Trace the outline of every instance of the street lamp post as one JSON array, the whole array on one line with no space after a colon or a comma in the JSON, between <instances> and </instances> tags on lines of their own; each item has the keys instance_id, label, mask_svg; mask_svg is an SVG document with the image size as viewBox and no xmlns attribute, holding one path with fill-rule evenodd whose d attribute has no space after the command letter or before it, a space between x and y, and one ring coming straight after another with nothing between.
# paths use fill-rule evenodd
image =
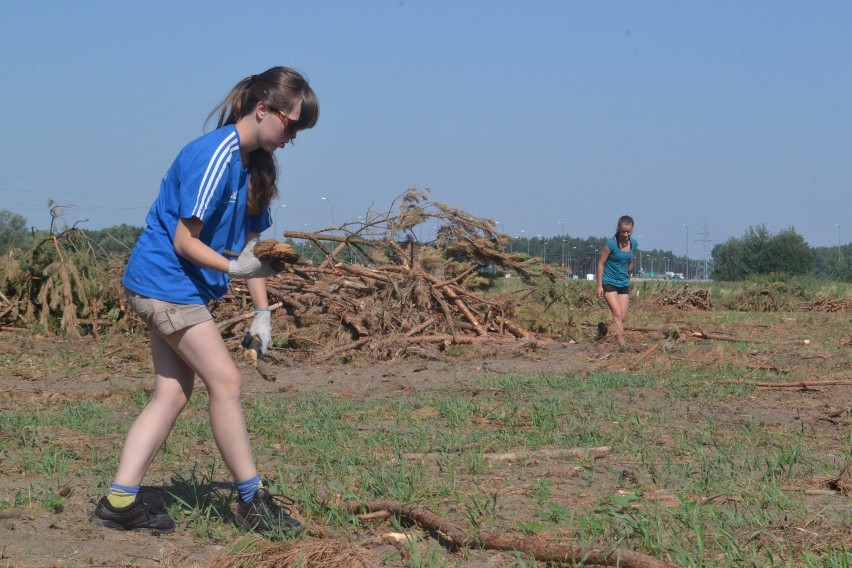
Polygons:
<instances>
[{"instance_id":1,"label":"street lamp post","mask_svg":"<svg viewBox=\"0 0 852 568\"><path fill-rule=\"evenodd\" d=\"M275 236L277 239L278 233L279 235L278 230L277 220L278 214L280 210L286 207L286 204L281 205L275 209L274 218L274 228Z\"/></svg>"},{"instance_id":2,"label":"street lamp post","mask_svg":"<svg viewBox=\"0 0 852 568\"><path fill-rule=\"evenodd\" d=\"M545 264L546 258L546 244L541 234L537 235L540 240L541 244L540 251L542 255L542 264Z\"/></svg>"},{"instance_id":3,"label":"street lamp post","mask_svg":"<svg viewBox=\"0 0 852 568\"><path fill-rule=\"evenodd\" d=\"M561 228L562 243L561 250L561 266L560 266L564 274L565 262L565 241L564 237L565 235L563 222L560 219L559 224Z\"/></svg>"},{"instance_id":4,"label":"street lamp post","mask_svg":"<svg viewBox=\"0 0 852 568\"><path fill-rule=\"evenodd\" d=\"M685 258L685 262L684 266L685 268L684 273L684 277L687 281L689 277L688 272L688 250L689 234L688 225L684 224L686 235Z\"/></svg>"},{"instance_id":5,"label":"street lamp post","mask_svg":"<svg viewBox=\"0 0 852 568\"><path fill-rule=\"evenodd\" d=\"M321 197L321 200L327 201L330 205L331 211L331 224L333 227L334 223L334 205L332 201L329 198L325 197Z\"/></svg>"}]
</instances>

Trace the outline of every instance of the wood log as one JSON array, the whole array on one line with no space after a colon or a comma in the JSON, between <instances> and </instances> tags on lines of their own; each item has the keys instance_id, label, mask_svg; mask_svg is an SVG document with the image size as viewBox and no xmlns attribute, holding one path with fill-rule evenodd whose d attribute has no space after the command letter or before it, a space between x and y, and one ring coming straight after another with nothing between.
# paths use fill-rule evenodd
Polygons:
<instances>
[{"instance_id":1,"label":"wood log","mask_svg":"<svg viewBox=\"0 0 852 568\"><path fill-rule=\"evenodd\" d=\"M345 311L341 311L339 315L341 321L355 330L359 337L367 336L370 335L370 331L364 327L363 317L359 317L354 314Z\"/></svg>"},{"instance_id":2,"label":"wood log","mask_svg":"<svg viewBox=\"0 0 852 568\"><path fill-rule=\"evenodd\" d=\"M501 327L501 331L504 326L507 331L513 335L520 338L530 338L531 334L507 318L500 316L496 316L495 320Z\"/></svg>"},{"instance_id":3,"label":"wood log","mask_svg":"<svg viewBox=\"0 0 852 568\"><path fill-rule=\"evenodd\" d=\"M753 383L755 387L764 388L776 389L795 388L802 388L828 386L852 386L852 381L846 380L828 380L824 381L803 381L787 383L757 382Z\"/></svg>"},{"instance_id":4,"label":"wood log","mask_svg":"<svg viewBox=\"0 0 852 568\"><path fill-rule=\"evenodd\" d=\"M439 305L444 313L447 324L449 327L454 342L457 340L458 334L454 324L452 313L448 305L438 290L434 288L434 286L430 285L430 293Z\"/></svg>"},{"instance_id":5,"label":"wood log","mask_svg":"<svg viewBox=\"0 0 852 568\"><path fill-rule=\"evenodd\" d=\"M611 451L611 446L600 446L602 447L578 448L557 448L533 450L521 450L509 452L497 453L487 453L482 455L486 460L493 461L515 461L527 459L557 459L567 457L572 457L582 459L590 458L597 459L607 456Z\"/></svg>"},{"instance_id":6,"label":"wood log","mask_svg":"<svg viewBox=\"0 0 852 568\"><path fill-rule=\"evenodd\" d=\"M344 241L336 246L333 250L326 252L326 259L320 263L320 267L336 267L337 255L346 249L348 245L348 243Z\"/></svg>"},{"instance_id":7,"label":"wood log","mask_svg":"<svg viewBox=\"0 0 852 568\"><path fill-rule=\"evenodd\" d=\"M319 362L324 361L346 351L353 350L358 348L373 340L371 337L364 337L342 346L340 346L324 352L313 357L313 361Z\"/></svg>"},{"instance_id":8,"label":"wood log","mask_svg":"<svg viewBox=\"0 0 852 568\"><path fill-rule=\"evenodd\" d=\"M389 277L381 272L376 270L372 270L358 265L346 265L340 268L341 270L357 276L386 283L390 281Z\"/></svg>"},{"instance_id":9,"label":"wood log","mask_svg":"<svg viewBox=\"0 0 852 568\"><path fill-rule=\"evenodd\" d=\"M252 319L254 316L254 311L239 314L226 320L217 323L217 328L221 331L241 321ZM277 310L281 307L281 302L269 305L270 312Z\"/></svg>"},{"instance_id":10,"label":"wood log","mask_svg":"<svg viewBox=\"0 0 852 568\"><path fill-rule=\"evenodd\" d=\"M448 285L438 290L443 292L459 309L469 322L475 326L477 335L485 335L486 333L478 319L463 301L458 296L450 285Z\"/></svg>"},{"instance_id":11,"label":"wood log","mask_svg":"<svg viewBox=\"0 0 852 568\"><path fill-rule=\"evenodd\" d=\"M406 336L410 337L418 334L426 329L432 325L436 322L436 317L431 317L425 321L406 332Z\"/></svg>"},{"instance_id":12,"label":"wood log","mask_svg":"<svg viewBox=\"0 0 852 568\"><path fill-rule=\"evenodd\" d=\"M283 236L289 238L308 240L315 242L319 241L340 243L347 244L356 244L368 246L384 246L384 240L371 241L365 240L359 237L351 236L342 236L317 233L309 233L294 231L284 231Z\"/></svg>"},{"instance_id":13,"label":"wood log","mask_svg":"<svg viewBox=\"0 0 852 568\"><path fill-rule=\"evenodd\" d=\"M448 285L456 285L466 278L476 270L478 266L471 266L460 274L450 279L443 281L434 283L436 288L441 288ZM422 276L427 273L421 273Z\"/></svg>"},{"instance_id":14,"label":"wood log","mask_svg":"<svg viewBox=\"0 0 852 568\"><path fill-rule=\"evenodd\" d=\"M253 251L256 257L262 260L270 260L281 264L286 263L293 264L299 260L299 256L290 244L272 239L257 242L254 246Z\"/></svg>"},{"instance_id":15,"label":"wood log","mask_svg":"<svg viewBox=\"0 0 852 568\"><path fill-rule=\"evenodd\" d=\"M592 459L599 459L608 455L611 451L610 445L601 447L577 448L550 448L534 450L520 450L497 453L484 453L482 457L488 461L497 462L527 460L545 460L565 458ZM418 453L404 454L405 459L436 459L447 456L448 452L430 452L428 453Z\"/></svg>"},{"instance_id":16,"label":"wood log","mask_svg":"<svg viewBox=\"0 0 852 568\"><path fill-rule=\"evenodd\" d=\"M538 561L573 566L583 565L616 566L623 568L677 568L677 565L667 563L641 553L615 548L601 549L557 544L532 537L523 537L488 531L467 531L419 505L404 505L395 501L378 501L362 503L339 503L336 507L357 515L378 511L389 511L400 517L405 517L412 520L425 529L442 533L454 547L519 552L531 555Z\"/></svg>"}]
</instances>

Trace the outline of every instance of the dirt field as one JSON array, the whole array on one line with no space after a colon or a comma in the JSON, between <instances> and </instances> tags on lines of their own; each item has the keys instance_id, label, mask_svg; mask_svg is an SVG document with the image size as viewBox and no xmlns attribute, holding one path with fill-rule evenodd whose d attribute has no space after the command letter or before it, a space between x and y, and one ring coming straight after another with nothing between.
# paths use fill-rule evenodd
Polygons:
<instances>
[{"instance_id":1,"label":"dirt field","mask_svg":"<svg viewBox=\"0 0 852 568\"><path fill-rule=\"evenodd\" d=\"M712 420L715 428L734 431L749 423L769 433L803 432L816 466L792 472L774 484L811 513L771 525L743 527L743 532L762 530L760 538L799 539L810 552L850 545L852 498L838 488L819 484L825 465L847 463L852 453L850 433L852 402L852 344L848 313L731 314L726 312L684 312L674 309L644 308L632 319L628 351L619 351L608 341L561 345L545 350L505 346L482 353L467 351L437 359L277 368L277 381L265 382L250 367L244 370L246 400L323 396L392 403L399 397L450 392L467 399L500 390L484 386L502 378L564 376L580 381L604 372L663 380L645 388L614 390L604 403L631 409L648 420L640 443L663 453L670 447L680 453L675 440L658 428L678 421L696 428ZM108 468L87 472L86 464L118 450L123 435L114 431L91 437L64 426L50 427L45 416L85 402L103 404L144 395L151 386L146 340L33 338L24 333L0 332L0 414L16 420L0 419L0 566L13 568L53 566L205 566L214 560L235 533L214 532L205 537L181 522L174 534L159 536L109 531L93 527L87 519L111 474ZM612 452L589 465L570 460L538 458L498 461L457 480L473 494L499 494L499 513L488 520L490 528L519 535L518 524L536 519L536 488L546 479L551 500L579 510L593 511L603 496L641 487L643 500L665 507L668 501L683 502L689 495L698 504L735 498L729 495L701 495L699 490L660 485L629 446L615 443ZM512 554L490 551L463 551L445 555L441 564L407 558L383 560L387 566L521 566ZM366 538L392 529L386 522L357 530L344 526L326 526L323 518L308 518L312 525L341 540L364 542ZM704 388L715 380L732 386L707 403L694 395L673 397L668 378L687 384L691 377ZM62 472L41 449L59 447L74 459ZM544 534L552 541L576 542L580 528L567 526ZM359 429L383 428L387 418L377 411L373 425L360 418ZM759 387L753 383L804 383L814 384L789 388ZM430 506L451 516L454 507L436 499ZM389 544L368 546L378 559ZM20 426L30 414L34 416L32 429ZM57 492L55 501L45 498L51 487ZM455 522L465 521L465 514L456 510ZM678 456L688 463L699 456ZM115 404L116 412L127 412L123 405Z\"/></svg>"}]
</instances>

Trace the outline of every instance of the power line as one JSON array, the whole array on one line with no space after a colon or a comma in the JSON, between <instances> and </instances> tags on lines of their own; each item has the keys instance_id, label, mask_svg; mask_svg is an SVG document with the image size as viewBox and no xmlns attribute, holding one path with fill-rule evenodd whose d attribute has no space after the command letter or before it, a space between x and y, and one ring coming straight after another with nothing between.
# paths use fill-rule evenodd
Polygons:
<instances>
[{"instance_id":1,"label":"power line","mask_svg":"<svg viewBox=\"0 0 852 568\"><path fill-rule=\"evenodd\" d=\"M38 177L10 176L0 175L0 180L25 181L53 182L70 183L157 183L159 178L132 179L122 178L113 179L95 178L77 178L71 179L63 177L47 178Z\"/></svg>"}]
</instances>

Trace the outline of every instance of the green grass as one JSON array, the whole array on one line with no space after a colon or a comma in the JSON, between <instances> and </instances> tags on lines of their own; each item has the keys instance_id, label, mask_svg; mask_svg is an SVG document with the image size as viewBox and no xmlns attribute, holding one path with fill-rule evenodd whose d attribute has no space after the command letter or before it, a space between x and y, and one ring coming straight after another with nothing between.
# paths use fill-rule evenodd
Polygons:
<instances>
[{"instance_id":1,"label":"green grass","mask_svg":"<svg viewBox=\"0 0 852 568\"><path fill-rule=\"evenodd\" d=\"M852 433L833 454L813 445L813 432L795 424L769 428L757 417L726 421L712 410L755 392L749 384L718 383L744 374L741 368L697 368L684 364L658 374L600 371L581 376L566 374L509 374L476 378L459 388L396 394L390 403L380 394L354 399L328 393L247 398L244 407L260 469L275 490L293 496L311 521L347 532L359 531L359 520L326 504L326 494L353 501L388 499L424 505L459 524L476 529L515 531L598 547L618 545L686 566L851 566L852 551L786 540L778 527L795 527L819 520L827 526L845 521L842 508L810 512L802 493L788 488L813 477L838 471L841 459L852 460ZM0 508L40 507L57 513L63 506L58 487L75 479L94 480L91 495L104 491L117 458L112 452L76 446L63 440L104 436L119 448L129 421L148 399L129 393L120 406L90 400L40 412L15 407L0 414L0 456L31 479L15 496L0 501ZM200 393L182 416L145 482L164 488L171 514L187 524L196 540L227 543L237 537L228 512L236 497L209 433L205 397ZM508 450L611 446L611 454L601 461L568 459L544 463L522 458L508 465L490 462L487 455ZM456 566L456 559L444 550L413 544L407 566ZM513 566L538 566L534 559L515 554ZM662 490L675 501L663 505L653 497ZM725 495L719 503L704 500Z\"/></svg>"}]
</instances>

